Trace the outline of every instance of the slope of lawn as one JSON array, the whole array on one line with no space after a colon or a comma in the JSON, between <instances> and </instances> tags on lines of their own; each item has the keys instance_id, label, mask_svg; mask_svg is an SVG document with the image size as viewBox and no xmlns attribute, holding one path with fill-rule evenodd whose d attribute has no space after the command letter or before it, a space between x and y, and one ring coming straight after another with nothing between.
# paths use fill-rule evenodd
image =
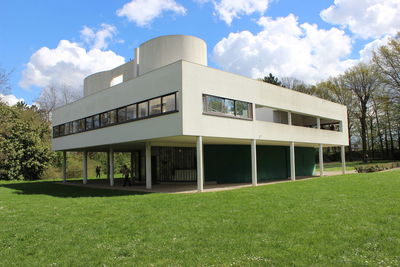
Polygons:
<instances>
[{"instance_id":1,"label":"slope of lawn","mask_svg":"<svg viewBox=\"0 0 400 267\"><path fill-rule=\"evenodd\" d=\"M360 174L321 178L213 193L191 194L134 194L129 192L81 188L46 182L0 182L0 266L150 266L358 266L400 266L400 170L380 173Z\"/></svg>"}]
</instances>

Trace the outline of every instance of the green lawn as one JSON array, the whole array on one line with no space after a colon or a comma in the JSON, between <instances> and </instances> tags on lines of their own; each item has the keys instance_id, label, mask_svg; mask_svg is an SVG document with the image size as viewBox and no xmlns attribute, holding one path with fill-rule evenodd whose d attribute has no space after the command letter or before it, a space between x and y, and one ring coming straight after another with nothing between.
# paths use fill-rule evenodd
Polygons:
<instances>
[{"instance_id":1,"label":"green lawn","mask_svg":"<svg viewBox=\"0 0 400 267\"><path fill-rule=\"evenodd\" d=\"M0 182L0 266L151 266L275 266L400 266L400 170L381 173L359 174L321 178L221 192L196 194L133 194L128 192L82 188L44 182Z\"/></svg>"}]
</instances>

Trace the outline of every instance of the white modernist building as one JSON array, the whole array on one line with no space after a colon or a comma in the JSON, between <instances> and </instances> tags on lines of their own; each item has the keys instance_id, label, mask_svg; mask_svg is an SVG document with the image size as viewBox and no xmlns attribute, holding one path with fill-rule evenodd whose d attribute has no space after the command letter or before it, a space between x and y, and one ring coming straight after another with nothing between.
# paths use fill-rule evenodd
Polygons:
<instances>
[{"instance_id":1,"label":"white modernist building","mask_svg":"<svg viewBox=\"0 0 400 267\"><path fill-rule=\"evenodd\" d=\"M155 183L185 181L197 182L199 191L203 190L204 181L213 181L220 183L250 182L254 185L261 181L313 175L317 150L322 164L322 147L341 147L344 172L344 148L348 143L346 107L326 100L231 73L208 67L206 42L193 36L173 35L159 37L145 42L135 49L135 59L114 69L89 75L84 81L84 98L59 108L53 113L53 150L61 151L83 151L84 157L84 182L87 182L87 152L108 152L110 185L114 185L114 152L131 152L133 175L137 180L145 182L148 189Z\"/></svg>"}]
</instances>

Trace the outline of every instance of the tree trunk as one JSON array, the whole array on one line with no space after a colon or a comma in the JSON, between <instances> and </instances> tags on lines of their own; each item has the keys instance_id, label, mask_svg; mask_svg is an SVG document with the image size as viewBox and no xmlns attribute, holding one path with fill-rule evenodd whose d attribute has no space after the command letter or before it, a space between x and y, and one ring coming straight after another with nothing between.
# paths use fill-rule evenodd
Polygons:
<instances>
[{"instance_id":1,"label":"tree trunk","mask_svg":"<svg viewBox=\"0 0 400 267\"><path fill-rule=\"evenodd\" d=\"M389 157L389 146L388 141L387 130L385 126L384 128L384 133L385 145L386 151L385 155L385 159L388 159Z\"/></svg>"},{"instance_id":2,"label":"tree trunk","mask_svg":"<svg viewBox=\"0 0 400 267\"><path fill-rule=\"evenodd\" d=\"M391 148L390 151L390 158L393 158L394 150L394 144L392 131L391 124L390 115L388 110L386 110L386 115L388 124L388 128Z\"/></svg>"},{"instance_id":3,"label":"tree trunk","mask_svg":"<svg viewBox=\"0 0 400 267\"><path fill-rule=\"evenodd\" d=\"M370 138L371 146L370 144L371 152L371 158L374 159L375 157L374 141L373 128L373 119L371 115L370 117Z\"/></svg>"},{"instance_id":4,"label":"tree trunk","mask_svg":"<svg viewBox=\"0 0 400 267\"><path fill-rule=\"evenodd\" d=\"M400 152L400 125L398 125L397 128L397 137L398 139L397 138L398 144L398 149Z\"/></svg>"},{"instance_id":5,"label":"tree trunk","mask_svg":"<svg viewBox=\"0 0 400 267\"><path fill-rule=\"evenodd\" d=\"M361 129L362 149L362 158L364 163L368 162L367 161L367 136L366 132L367 124L366 122L367 118L366 119L367 113L367 102L365 101L364 100L361 104L361 115L360 119Z\"/></svg>"},{"instance_id":6,"label":"tree trunk","mask_svg":"<svg viewBox=\"0 0 400 267\"><path fill-rule=\"evenodd\" d=\"M376 104L374 100L373 110L375 115L376 121L377 132L378 134L380 144L381 154L382 159L384 156L384 147L383 142L382 135L380 127L380 123L379 118L377 112Z\"/></svg>"}]
</instances>

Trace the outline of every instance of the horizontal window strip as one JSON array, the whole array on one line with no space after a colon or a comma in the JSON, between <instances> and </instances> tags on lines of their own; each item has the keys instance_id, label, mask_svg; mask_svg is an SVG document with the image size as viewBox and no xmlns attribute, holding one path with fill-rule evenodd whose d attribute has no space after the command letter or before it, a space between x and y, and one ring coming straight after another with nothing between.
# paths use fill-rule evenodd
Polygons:
<instances>
[{"instance_id":1,"label":"horizontal window strip","mask_svg":"<svg viewBox=\"0 0 400 267\"><path fill-rule=\"evenodd\" d=\"M209 115L213 115L232 118L251 120L253 119L253 110L252 103L247 102L243 101L226 98L204 94L203 95L203 114Z\"/></svg>"},{"instance_id":2,"label":"horizontal window strip","mask_svg":"<svg viewBox=\"0 0 400 267\"><path fill-rule=\"evenodd\" d=\"M120 107L84 118L64 123L53 127L53 138L65 136L93 130L120 124L159 116L177 112L177 92L168 94Z\"/></svg>"}]
</instances>

